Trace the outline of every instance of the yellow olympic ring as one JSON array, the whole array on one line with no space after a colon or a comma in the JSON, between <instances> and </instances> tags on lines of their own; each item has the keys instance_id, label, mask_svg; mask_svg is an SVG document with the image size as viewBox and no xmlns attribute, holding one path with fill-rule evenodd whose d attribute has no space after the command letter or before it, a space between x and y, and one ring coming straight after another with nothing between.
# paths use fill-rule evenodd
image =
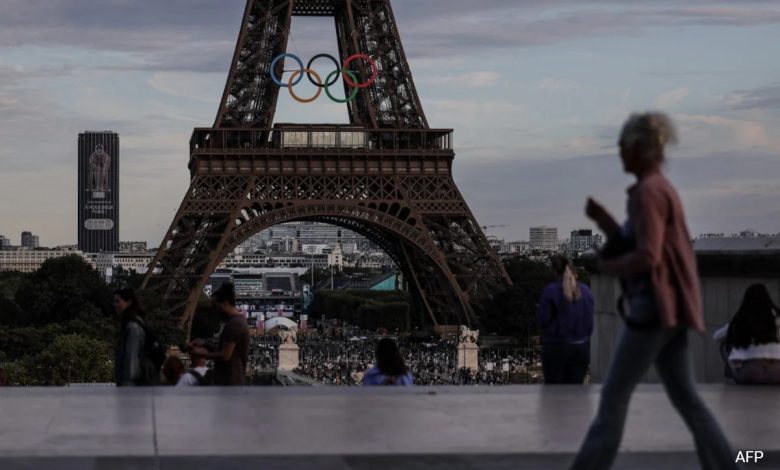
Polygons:
<instances>
[{"instance_id":1,"label":"yellow olympic ring","mask_svg":"<svg viewBox=\"0 0 780 470\"><path fill-rule=\"evenodd\" d=\"M292 98L298 102L304 104L312 103L319 98L322 92L323 88L321 87L323 83L320 75L315 71L311 69L306 68L304 69L295 71L291 75L288 81L289 92ZM316 80L318 85L316 94L311 98L307 99L303 99L297 96L293 90L293 83L297 77L303 73L307 73L314 76Z\"/></svg>"}]
</instances>

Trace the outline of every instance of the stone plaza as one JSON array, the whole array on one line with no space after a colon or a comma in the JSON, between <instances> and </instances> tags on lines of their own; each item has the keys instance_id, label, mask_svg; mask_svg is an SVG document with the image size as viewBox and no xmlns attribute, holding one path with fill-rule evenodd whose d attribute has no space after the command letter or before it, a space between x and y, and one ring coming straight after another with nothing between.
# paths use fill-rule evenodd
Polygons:
<instances>
[{"instance_id":1,"label":"stone plaza","mask_svg":"<svg viewBox=\"0 0 780 470\"><path fill-rule=\"evenodd\" d=\"M86 387L0 390L0 468L5 470L28 469L244 469L248 468L333 470L360 469L566 469L578 447L597 404L599 386L555 386L354 388L316 387L194 388L119 389L112 387ZM625 437L615 469L698 469L693 442L659 385L640 385L631 404ZM721 423L736 450L763 450L764 459L750 468L780 468L780 415L776 388L703 385L700 392Z\"/></svg>"}]
</instances>

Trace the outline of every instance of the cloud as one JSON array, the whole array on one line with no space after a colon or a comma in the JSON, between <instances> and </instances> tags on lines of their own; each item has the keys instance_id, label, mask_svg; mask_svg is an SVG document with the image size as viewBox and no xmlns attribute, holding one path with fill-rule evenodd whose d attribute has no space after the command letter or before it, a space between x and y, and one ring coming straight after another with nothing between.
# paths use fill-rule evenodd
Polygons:
<instances>
[{"instance_id":1,"label":"cloud","mask_svg":"<svg viewBox=\"0 0 780 470\"><path fill-rule=\"evenodd\" d=\"M540 89L549 91L566 92L571 92L579 90L579 84L571 80L558 78L544 78L538 85Z\"/></svg>"},{"instance_id":2,"label":"cloud","mask_svg":"<svg viewBox=\"0 0 780 470\"><path fill-rule=\"evenodd\" d=\"M463 87L478 88L484 88L496 85L501 77L498 73L490 71L481 71L464 74L440 77L435 77L426 81L433 83L443 85L455 85Z\"/></svg>"},{"instance_id":3,"label":"cloud","mask_svg":"<svg viewBox=\"0 0 780 470\"><path fill-rule=\"evenodd\" d=\"M513 227L503 232L502 236L527 239L529 227L540 225L557 226L561 234L575 228L592 226L582 214L585 198L592 195L603 202L619 220L625 216L625 189L632 180L623 174L617 157L593 155L565 159L496 161L473 159L456 160L454 166L456 181L480 223L512 223ZM672 159L669 164L670 177L681 194L693 233L720 232L732 233L750 227L760 231L778 233L780 187L776 183L775 175L780 174L780 159L770 155L749 157L733 154L703 156L693 159Z\"/></svg>"},{"instance_id":4,"label":"cloud","mask_svg":"<svg viewBox=\"0 0 780 470\"><path fill-rule=\"evenodd\" d=\"M725 96L723 101L727 108L733 110L780 110L780 85L771 85L748 90L744 90L731 93Z\"/></svg>"},{"instance_id":5,"label":"cloud","mask_svg":"<svg viewBox=\"0 0 780 470\"><path fill-rule=\"evenodd\" d=\"M659 108L670 108L678 104L690 94L688 87L682 86L662 93L657 96L655 100L655 106Z\"/></svg>"},{"instance_id":6,"label":"cloud","mask_svg":"<svg viewBox=\"0 0 780 470\"><path fill-rule=\"evenodd\" d=\"M88 128L112 128L122 133L122 237L160 241L188 185L187 144L192 127L212 123L237 35L245 0L0 0L0 163L0 199L20 202L0 206L0 216L9 234L27 228L46 233L46 243L72 242L75 237L75 134ZM592 192L610 201L615 212L622 213L625 179L616 165L613 148L608 156L571 158L576 155L598 155L614 145L620 122L658 84L646 75L631 83L633 94L620 84L609 90L593 86L594 95L560 98L561 106L550 107L548 92L577 92L579 75L569 64L533 75L528 66L551 46L563 44L567 53L602 54L605 74L624 57L591 49L582 39L657 35L687 25L747 27L780 24L780 7L776 1L740 1L739 8L718 6L704 0L678 1L619 0L583 2L579 0L393 0L400 32L418 81L427 115L436 126L456 128L456 176L480 221L512 219L522 225L554 223L563 230L588 223L580 216L583 196ZM773 163L753 166L755 154L780 156L780 140L770 130L780 124L769 111L779 109L777 85L729 93L714 109L700 108L678 116L685 147L674 154L709 155L717 149L727 155L697 162L673 158L672 169L683 184L697 223L716 225L709 230L732 231L747 225L777 224L777 195L767 177L780 171ZM303 108L281 93L276 122L347 122L345 107L326 102ZM306 57L321 51L334 22L296 17L290 48ZM688 106L690 101L677 88L648 99ZM493 91L489 87L502 86L504 73L508 80L515 76L528 80L525 87ZM716 92L693 77L684 79L699 98ZM468 98L460 99L437 85L469 87ZM749 75L770 73L772 68L756 58ZM711 208L714 202L734 209L727 215ZM32 187L47 189L19 200ZM717 75L720 64L701 64ZM512 60L525 54L531 59L519 65ZM675 70L684 70L687 64L675 64ZM335 34L327 47L336 47Z\"/></svg>"},{"instance_id":7,"label":"cloud","mask_svg":"<svg viewBox=\"0 0 780 470\"><path fill-rule=\"evenodd\" d=\"M775 3L767 1L740 2L740 8L722 7L703 0L688 2L688 6L680 6L679 2L669 1L649 2L640 0L632 1L516 1L492 0L488 2L476 2L469 0L450 0L444 10L438 2L414 2L410 0L394 4L405 41L413 46L413 56L435 57L444 55L461 56L480 51L545 46L595 37L636 37L646 34L653 28L675 28L692 25L752 27L780 23L780 7Z\"/></svg>"},{"instance_id":8,"label":"cloud","mask_svg":"<svg viewBox=\"0 0 780 470\"><path fill-rule=\"evenodd\" d=\"M441 2L410 0L396 0L393 4L402 34L414 56L463 55L472 51L548 45L591 37L635 36L657 26L706 25L756 26L780 23L780 10L776 3L765 1L740 1L740 8L712 6L712 2L694 0L684 7L671 0L657 2L606 0L584 3L575 0L492 0L486 3L471 0L447 0L445 8ZM245 4L244 0L170 0L160 1L100 0L61 0L55 1L3 0L3 13L0 17L0 47L44 46L53 47L73 47L94 50L119 52L136 56L127 65L149 70L223 71L226 67L225 55L232 50ZM316 28L302 28L299 38L303 44L310 36L319 34Z\"/></svg>"},{"instance_id":9,"label":"cloud","mask_svg":"<svg viewBox=\"0 0 780 470\"><path fill-rule=\"evenodd\" d=\"M768 150L780 154L780 141L775 135L770 136L767 131L766 124L750 120L724 117L719 115L679 114L674 117L683 128L683 143L693 141L712 148L714 143L712 139L717 139L717 143L721 144L721 149L725 151L754 151L758 149ZM691 147L691 143L686 143L686 147ZM693 144L694 149L699 145Z\"/></svg>"},{"instance_id":10,"label":"cloud","mask_svg":"<svg viewBox=\"0 0 780 470\"><path fill-rule=\"evenodd\" d=\"M222 75L207 74L187 72L156 72L145 82L151 87L160 92L176 97L205 102L214 103L213 97L209 94L204 95L204 90L208 90L214 82L225 81Z\"/></svg>"}]
</instances>

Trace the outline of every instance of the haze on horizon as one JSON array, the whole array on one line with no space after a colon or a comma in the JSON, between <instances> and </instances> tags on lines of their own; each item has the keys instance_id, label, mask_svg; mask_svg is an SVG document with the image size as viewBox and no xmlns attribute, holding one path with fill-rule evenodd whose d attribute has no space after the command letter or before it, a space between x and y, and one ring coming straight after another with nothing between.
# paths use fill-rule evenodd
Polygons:
<instances>
[{"instance_id":1,"label":"haze on horizon","mask_svg":"<svg viewBox=\"0 0 780 470\"><path fill-rule=\"evenodd\" d=\"M510 225L489 233L512 240L527 239L529 226L557 226L562 238L573 228L590 227L581 212L587 194L601 199L617 214L623 215L624 190L631 180L620 173L615 144L620 126L630 112L657 108L671 114L680 129L681 143L670 155L669 172L681 191L694 233L735 232L749 228L768 233L780 232L780 109L780 62L774 59L780 38L780 3L766 0L747 0L739 2L680 1L468 0L394 0L393 6L420 97L432 127L455 128L455 177L481 225ZM138 0L61 0L57 2L3 1L0 11L0 231L17 243L22 229L39 234L43 245L73 244L76 239L76 144L79 131L110 129L121 133L121 240L148 240L154 247L162 238L189 184L187 145L193 128L212 125L222 93L244 7L244 0ZM295 18L289 50L306 59L317 53L336 51L335 31L331 20ZM282 90L277 113L277 122L347 122L345 108L322 99L313 105L297 105Z\"/></svg>"}]
</instances>

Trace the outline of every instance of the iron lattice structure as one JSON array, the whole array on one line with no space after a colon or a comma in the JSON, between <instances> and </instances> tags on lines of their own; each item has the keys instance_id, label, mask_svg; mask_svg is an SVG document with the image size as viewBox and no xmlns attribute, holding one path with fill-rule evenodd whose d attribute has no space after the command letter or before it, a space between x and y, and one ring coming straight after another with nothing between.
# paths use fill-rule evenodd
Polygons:
<instances>
[{"instance_id":1,"label":"iron lattice structure","mask_svg":"<svg viewBox=\"0 0 780 470\"><path fill-rule=\"evenodd\" d=\"M190 145L191 185L155 257L144 286L163 295L171 310L188 330L201 291L221 260L253 234L281 223L306 220L337 225L358 232L384 249L400 267L409 289L434 323L473 323L480 305L511 282L455 184L452 175L452 129L430 129L414 85L389 0L248 0L232 64L214 127L195 129ZM275 125L273 121L279 90L269 75L273 58L285 52L293 15L334 17L341 60L362 52L375 59L379 72L376 81L348 104L350 125ZM363 77L370 76L369 64L355 62L355 71ZM285 68L282 60L274 72L280 77Z\"/></svg>"}]
</instances>

